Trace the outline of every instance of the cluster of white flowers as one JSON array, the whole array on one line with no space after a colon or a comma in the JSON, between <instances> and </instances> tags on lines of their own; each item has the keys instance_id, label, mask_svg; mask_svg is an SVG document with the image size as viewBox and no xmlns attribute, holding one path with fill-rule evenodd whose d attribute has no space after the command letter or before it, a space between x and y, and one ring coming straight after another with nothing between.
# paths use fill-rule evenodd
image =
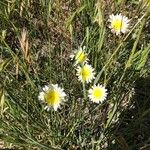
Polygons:
<instances>
[{"instance_id":1,"label":"cluster of white flowers","mask_svg":"<svg viewBox=\"0 0 150 150\"><path fill-rule=\"evenodd\" d=\"M95 73L96 74L94 69L89 63L88 54L86 52L86 48L84 45L83 49L81 46L79 49L80 50L75 51L73 55L71 55L72 59L73 57L75 61L75 63L77 66L77 68L76 68L78 80L84 84L87 84L92 82L95 77ZM90 100L96 103L101 103L106 99L107 95L107 91L105 87L101 85L97 84L99 85L93 85L88 91L88 96Z\"/></svg>"},{"instance_id":2,"label":"cluster of white flowers","mask_svg":"<svg viewBox=\"0 0 150 150\"><path fill-rule=\"evenodd\" d=\"M95 73L96 75L94 68L87 62L89 62L88 55L86 52L86 47L84 46L83 48L81 47L77 50L73 52L73 53L70 57L75 61L74 65L76 68L78 79L78 80L84 84L87 84L92 82L95 77ZM65 99L66 95L63 88L61 88L56 84L50 84L52 85L45 86L39 94L38 99L42 101L47 104L45 107L45 109L49 110L51 106L52 107L53 107L55 111L57 110ZM119 35L122 33L126 33L128 30L129 23L129 19L126 17L119 14L115 15L113 14L109 16L109 19L111 31L117 35ZM93 85L88 91L88 96L90 100L96 103L101 103L106 99L107 95L107 90L104 85L96 84L98 85Z\"/></svg>"},{"instance_id":3,"label":"cluster of white flowers","mask_svg":"<svg viewBox=\"0 0 150 150\"><path fill-rule=\"evenodd\" d=\"M83 48L79 48L79 50L75 51L73 55L71 55L71 58L75 60L75 64L78 78L79 81L85 84L91 83L92 81L95 77L95 72L94 68L90 65L88 63L88 57L87 59L88 54L85 51L85 47ZM39 94L38 99L43 102L46 103L45 109L48 110L52 107L53 107L56 112L57 110L65 99L66 95L63 88L61 88L56 84L52 84L48 86L44 86L42 90ZM106 99L107 95L107 91L105 87L101 85L97 84L99 85L93 85L91 89L88 90L88 96L90 100L96 103L98 103L102 102Z\"/></svg>"}]
</instances>

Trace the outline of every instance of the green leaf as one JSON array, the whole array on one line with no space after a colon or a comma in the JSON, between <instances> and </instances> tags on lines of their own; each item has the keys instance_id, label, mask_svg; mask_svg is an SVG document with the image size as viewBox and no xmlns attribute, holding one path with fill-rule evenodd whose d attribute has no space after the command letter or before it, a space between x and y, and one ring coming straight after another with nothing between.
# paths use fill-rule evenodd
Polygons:
<instances>
[{"instance_id":1,"label":"green leaf","mask_svg":"<svg viewBox=\"0 0 150 150\"><path fill-rule=\"evenodd\" d=\"M145 50L141 50L140 58L137 64L136 65L136 70L140 70L143 66L144 67L145 64L147 60L150 53L150 44L145 48L143 49Z\"/></svg>"},{"instance_id":2,"label":"green leaf","mask_svg":"<svg viewBox=\"0 0 150 150\"><path fill-rule=\"evenodd\" d=\"M0 89L0 109L1 117L3 115L4 105L5 102L4 97L4 90L2 89Z\"/></svg>"},{"instance_id":3,"label":"green leaf","mask_svg":"<svg viewBox=\"0 0 150 150\"><path fill-rule=\"evenodd\" d=\"M2 72L7 66L11 61L11 59L8 59L6 60L1 63L0 64L0 72Z\"/></svg>"}]
</instances>

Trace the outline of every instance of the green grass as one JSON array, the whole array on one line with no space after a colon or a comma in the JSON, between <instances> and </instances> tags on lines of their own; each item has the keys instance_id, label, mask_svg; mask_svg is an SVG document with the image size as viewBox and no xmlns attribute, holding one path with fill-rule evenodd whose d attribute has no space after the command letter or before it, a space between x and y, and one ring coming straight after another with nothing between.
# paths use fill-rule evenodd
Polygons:
<instances>
[{"instance_id":1,"label":"green grass","mask_svg":"<svg viewBox=\"0 0 150 150\"><path fill-rule=\"evenodd\" d=\"M4 148L50 150L54 149L59 150L70 150L87 149L91 150L108 149L143 149L148 149L150 142L149 126L150 109L149 100L150 78L149 80L150 67L148 58L150 53L149 8L137 0L128 1L124 0L107 1L99 0L99 4L94 0L71 1L51 0L39 0L35 1L31 0L21 1L22 0L11 1L1 0L0 5L0 114L0 138L4 143ZM70 54L81 46L86 46L86 50L88 54L89 62L95 69L96 73L96 77L93 82L84 86L77 79L74 63L70 58ZM50 83L57 84L63 87L67 95L67 100L57 112L52 109L48 112L44 110L44 106L38 99L38 95L42 87ZM108 28L109 24L108 19L111 13L121 13L127 16L131 19L129 32L123 35L117 36ZM106 101L101 104L92 103L87 97L87 91L94 83L104 84L108 90L108 96Z\"/></svg>"}]
</instances>

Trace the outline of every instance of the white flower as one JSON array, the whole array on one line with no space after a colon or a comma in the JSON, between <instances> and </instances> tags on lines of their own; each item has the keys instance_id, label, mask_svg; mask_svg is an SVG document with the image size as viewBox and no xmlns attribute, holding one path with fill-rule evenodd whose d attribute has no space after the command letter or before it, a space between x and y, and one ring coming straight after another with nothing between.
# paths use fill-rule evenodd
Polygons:
<instances>
[{"instance_id":1,"label":"white flower","mask_svg":"<svg viewBox=\"0 0 150 150\"><path fill-rule=\"evenodd\" d=\"M127 17L120 15L122 14L118 14L116 15L113 14L109 16L109 18L110 26L108 26L112 29L110 30L117 35L121 34L122 33L126 33L128 31L129 21L130 21Z\"/></svg>"},{"instance_id":2,"label":"white flower","mask_svg":"<svg viewBox=\"0 0 150 150\"><path fill-rule=\"evenodd\" d=\"M101 103L106 99L108 92L107 94L107 89L103 86L98 84L97 86L95 85L91 87L93 88L89 89L88 94L89 99L92 101L96 103Z\"/></svg>"},{"instance_id":3,"label":"white flower","mask_svg":"<svg viewBox=\"0 0 150 150\"><path fill-rule=\"evenodd\" d=\"M63 90L62 88L58 87L58 85L56 84L52 84L48 86L46 86L44 87L42 92L39 93L38 99L46 103L48 105L44 108L47 110L49 110L51 106L52 107L53 107L56 112L58 108L62 102L62 101L66 100L64 99L66 95Z\"/></svg>"},{"instance_id":4,"label":"white flower","mask_svg":"<svg viewBox=\"0 0 150 150\"><path fill-rule=\"evenodd\" d=\"M77 73L78 79L82 82L90 83L92 80L92 79L96 78L94 76L95 74L94 70L91 65L85 64L84 65L80 67L79 65L77 68Z\"/></svg>"},{"instance_id":5,"label":"white flower","mask_svg":"<svg viewBox=\"0 0 150 150\"><path fill-rule=\"evenodd\" d=\"M74 53L70 55L71 59L75 59L75 65L79 64L83 64L84 63L88 60L87 57L87 53L85 51L85 45L83 48L81 47L77 50L73 52Z\"/></svg>"}]
</instances>

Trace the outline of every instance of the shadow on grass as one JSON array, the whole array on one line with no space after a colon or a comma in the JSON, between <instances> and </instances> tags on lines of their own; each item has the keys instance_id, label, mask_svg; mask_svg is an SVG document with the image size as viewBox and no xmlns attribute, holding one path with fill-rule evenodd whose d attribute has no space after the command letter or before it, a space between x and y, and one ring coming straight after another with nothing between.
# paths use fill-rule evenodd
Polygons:
<instances>
[{"instance_id":1,"label":"shadow on grass","mask_svg":"<svg viewBox=\"0 0 150 150\"><path fill-rule=\"evenodd\" d=\"M113 135L115 140L115 144L109 144L109 150L150 150L150 77L146 77L148 78L142 78L138 79L135 83L135 94L133 98L132 99L130 107L127 107L121 114L119 118L119 123L116 124L113 129Z\"/></svg>"}]
</instances>

